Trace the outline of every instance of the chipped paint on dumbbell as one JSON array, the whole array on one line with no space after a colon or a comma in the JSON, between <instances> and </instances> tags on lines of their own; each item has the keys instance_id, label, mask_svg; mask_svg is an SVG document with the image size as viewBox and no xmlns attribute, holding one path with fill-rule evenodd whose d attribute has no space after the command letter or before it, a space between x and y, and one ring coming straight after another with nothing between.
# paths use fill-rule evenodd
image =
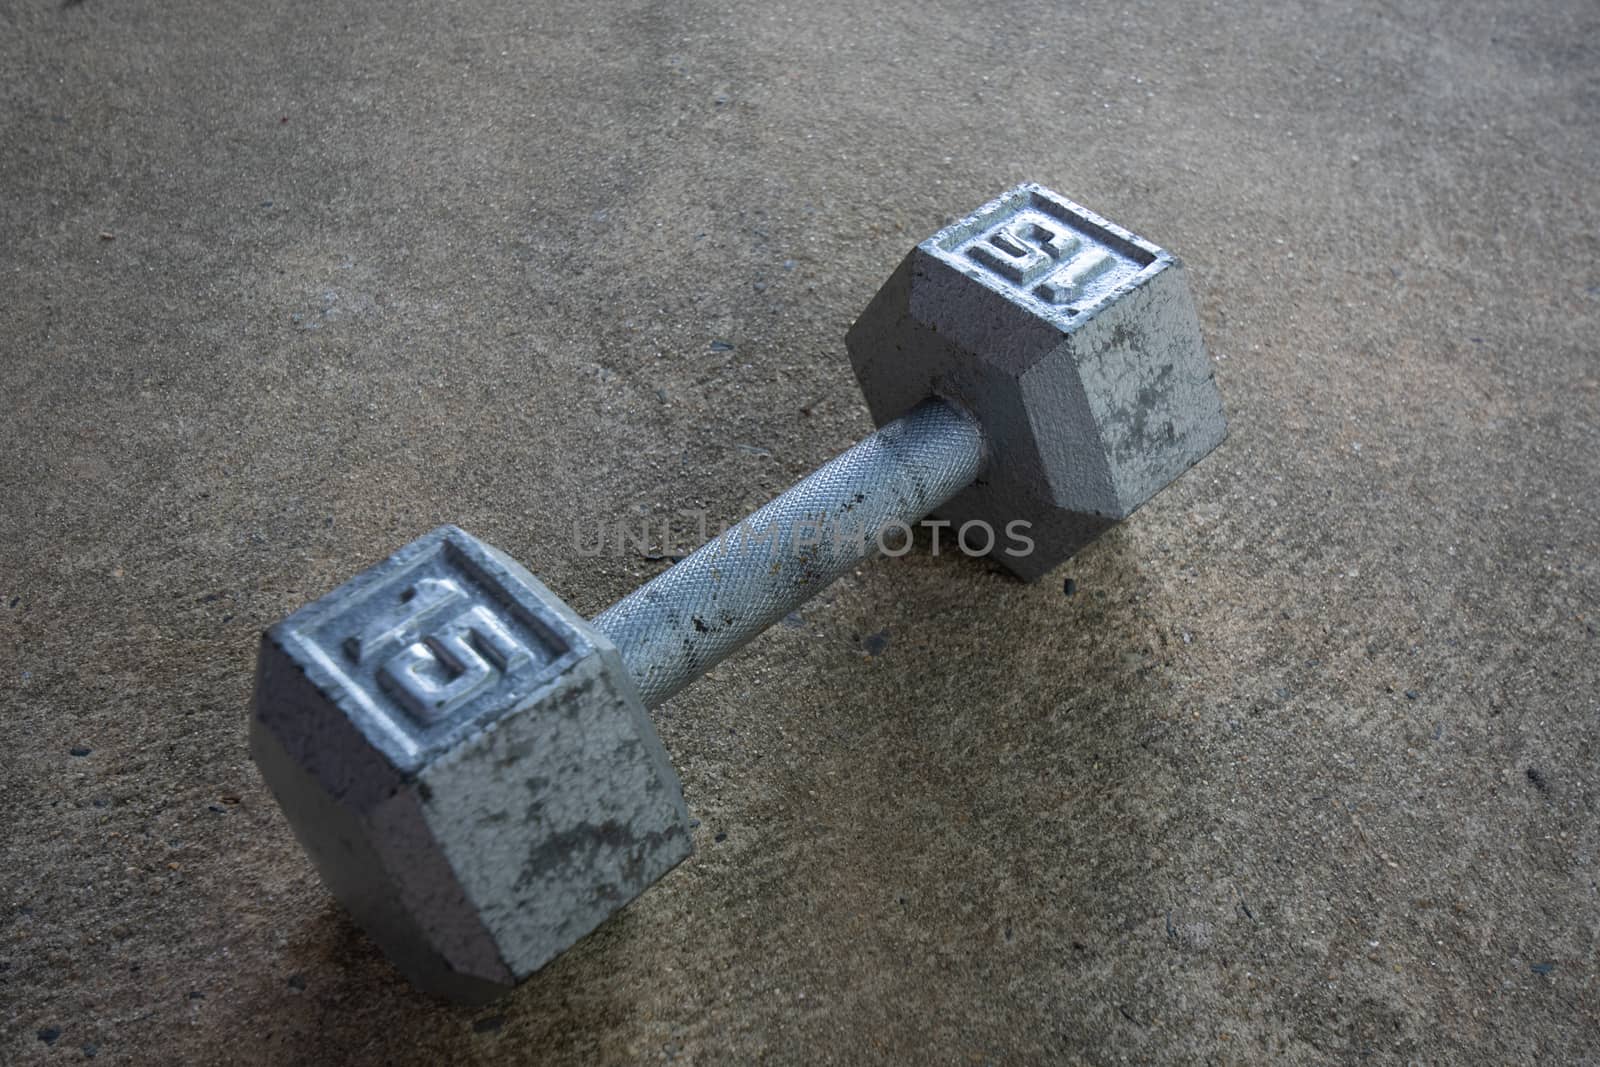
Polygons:
<instances>
[{"instance_id":1,"label":"chipped paint on dumbbell","mask_svg":"<svg viewBox=\"0 0 1600 1067\"><path fill-rule=\"evenodd\" d=\"M626 904L688 854L691 842L679 783L644 709L665 699L874 551L884 524L913 522L972 480L984 462L983 435L972 417L936 399L877 431L759 509L740 526L756 536L711 543L586 623L516 562L457 528L442 527L272 628L261 642L251 752L328 886L417 986L463 1002L489 999L532 973ZM801 539L805 526L848 521L854 536Z\"/></svg>"},{"instance_id":2,"label":"chipped paint on dumbbell","mask_svg":"<svg viewBox=\"0 0 1600 1067\"><path fill-rule=\"evenodd\" d=\"M1172 254L1041 186L1028 183L1009 192L922 242L909 254L849 331L846 345L874 418L881 426L931 394L952 398L977 414L998 460L983 477L936 512L957 525L977 518L997 526L1016 519L1026 520L1037 549L1027 556L997 555L999 561L1025 578L1037 578L1134 510L1222 441L1227 427L1182 265Z\"/></svg>"},{"instance_id":3,"label":"chipped paint on dumbbell","mask_svg":"<svg viewBox=\"0 0 1600 1067\"><path fill-rule=\"evenodd\" d=\"M838 575L872 542L799 557L792 568L737 555L741 579L718 591L719 569L697 552L587 624L514 561L451 526L435 531L269 630L260 646L250 751L329 887L416 985L462 1001L496 996L588 932L688 854L687 816L677 779L651 726L636 677L654 700L662 699ZM1038 186L1022 186L916 247L849 332L850 354L880 430L752 515L793 523L862 508L872 522L915 522L931 506L950 518L1032 522L1034 555L998 557L1026 577L1041 574L1156 491L1219 442L1226 429L1180 266L1169 254ZM651 640L671 623L667 645Z\"/></svg>"},{"instance_id":4,"label":"chipped paint on dumbbell","mask_svg":"<svg viewBox=\"0 0 1600 1067\"><path fill-rule=\"evenodd\" d=\"M517 563L457 528L441 527L271 628L261 644L250 750L323 879L417 986L465 1002L496 996L564 950L688 855L692 846L679 782L616 648Z\"/></svg>"}]
</instances>

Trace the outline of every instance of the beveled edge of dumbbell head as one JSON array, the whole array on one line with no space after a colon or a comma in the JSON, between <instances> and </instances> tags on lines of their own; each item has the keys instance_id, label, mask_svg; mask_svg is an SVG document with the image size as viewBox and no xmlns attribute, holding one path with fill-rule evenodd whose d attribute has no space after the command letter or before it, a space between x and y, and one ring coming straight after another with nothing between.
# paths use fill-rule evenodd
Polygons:
<instances>
[{"instance_id":1,"label":"beveled edge of dumbbell head","mask_svg":"<svg viewBox=\"0 0 1600 1067\"><path fill-rule=\"evenodd\" d=\"M555 675L575 660L594 653L605 639L592 631L581 617L515 561L454 525L442 525L420 537L337 588L292 613L270 628L266 637L289 653L320 691L329 694L366 741L402 773L411 773L471 731L484 728L519 705L526 690ZM476 612L488 636L488 653L479 659L496 673L470 691L429 695L421 654L402 664L396 653L418 648L438 636L426 628L428 621L444 624ZM402 610L382 600L401 584L417 588ZM493 662L496 642L511 654L502 663ZM363 617L369 625L354 629Z\"/></svg>"},{"instance_id":2,"label":"beveled edge of dumbbell head","mask_svg":"<svg viewBox=\"0 0 1600 1067\"><path fill-rule=\"evenodd\" d=\"M477 1002L496 996L580 938L689 854L691 845L680 785L616 649L515 561L454 526L439 527L268 630L262 641L251 730L251 753L326 884L415 985L452 999ZM607 788L587 791L571 779L588 767Z\"/></svg>"},{"instance_id":3,"label":"beveled edge of dumbbell head","mask_svg":"<svg viewBox=\"0 0 1600 1067\"><path fill-rule=\"evenodd\" d=\"M955 524L977 519L995 527L1021 519L1028 524L1034 550L1017 556L996 547L993 557L1023 578L1036 579L1130 513L1222 441L1227 429L1181 260L1173 254L1034 182L1006 192L914 247L849 330L846 346L876 423L887 424L931 393L961 403L982 422L993 459L975 483L937 511ZM1076 295L1055 280L1099 259L1110 265L1084 278ZM1019 219L1023 225L998 245L994 239Z\"/></svg>"},{"instance_id":4,"label":"beveled edge of dumbbell head","mask_svg":"<svg viewBox=\"0 0 1600 1067\"><path fill-rule=\"evenodd\" d=\"M1177 256L1089 209L1037 183L1029 182L1016 186L920 242L918 248L1008 300L1024 302L1035 313L1067 334L1083 326L1107 306L1177 262ZM1033 272L1004 262L998 254L986 264L959 253L980 248L980 240L1002 224L1015 225L1034 213L1092 241L1092 247L1077 246L1078 254L1041 259ZM1071 271L1074 262L1101 252L1109 253L1108 268L1079 283L1082 293L1074 299L1054 280ZM1031 277L1017 278L1006 272L1020 269ZM963 323L950 322L947 326L959 332Z\"/></svg>"}]
</instances>

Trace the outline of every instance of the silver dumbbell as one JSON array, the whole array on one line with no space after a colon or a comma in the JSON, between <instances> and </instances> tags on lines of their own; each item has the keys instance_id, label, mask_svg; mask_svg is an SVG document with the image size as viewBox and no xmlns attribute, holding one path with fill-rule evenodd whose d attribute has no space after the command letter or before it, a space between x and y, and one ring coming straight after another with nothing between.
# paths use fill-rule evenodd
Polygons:
<instances>
[{"instance_id":1,"label":"silver dumbbell","mask_svg":"<svg viewBox=\"0 0 1600 1067\"><path fill-rule=\"evenodd\" d=\"M327 885L416 985L456 1000L480 1001L502 993L588 933L691 853L682 789L646 714L881 546L884 533L935 512L960 527L982 525L994 557L1026 579L1040 576L1169 483L1222 440L1226 426L1181 265L1170 254L1037 185L1022 185L915 247L847 335L852 361L880 429L587 623L512 559L452 526L435 530L269 630L261 644L251 731L251 753Z\"/></svg>"}]
</instances>

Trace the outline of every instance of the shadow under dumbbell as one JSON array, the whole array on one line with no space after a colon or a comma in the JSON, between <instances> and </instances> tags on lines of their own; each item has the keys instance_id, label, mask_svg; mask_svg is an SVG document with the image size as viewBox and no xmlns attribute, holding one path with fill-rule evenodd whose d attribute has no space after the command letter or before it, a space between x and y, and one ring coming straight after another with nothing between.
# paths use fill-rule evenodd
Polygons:
<instances>
[{"instance_id":1,"label":"shadow under dumbbell","mask_svg":"<svg viewBox=\"0 0 1600 1067\"><path fill-rule=\"evenodd\" d=\"M842 1014L883 1035L888 1047L923 1048L940 1036L954 1040L956 1029L977 1016L997 1027L1012 1013L1018 1026L1037 1027L1039 999L1061 994L1041 985L1027 1003L1008 993L1018 975L1058 975L1087 965L1096 947L1148 914L1152 857L1158 851L1145 814L1173 806L1184 785L1146 746L1151 724L1172 712L1170 697L1136 654L1157 621L1142 619L1128 595L1140 578L1122 537L1106 537L1074 564L1089 591L1069 600L1059 584L1024 586L994 570L991 563L933 558L926 550L870 565L860 580L842 582L834 602L806 626L757 643L739 670L760 673L781 663L790 683L767 697L761 715L739 715L737 693L704 689L681 702L718 719L718 728L749 731L729 756L734 766L713 771L698 757L685 766L686 791L695 810L711 774L738 777L736 796L717 798L731 856L714 861L700 889L706 914L727 915L738 927L742 953L765 962L787 990L828 990L832 1026ZM1056 621L1023 646L990 636L1017 632L1019 617ZM781 1026L795 1005L759 998L751 1009L770 1015L755 1028ZM929 1035L929 1017L947 1019L951 1033ZM993 1002L972 1005L973 989L993 991ZM951 975L946 986L929 986L929 973ZM864 650L862 634L887 636Z\"/></svg>"},{"instance_id":2,"label":"shadow under dumbbell","mask_svg":"<svg viewBox=\"0 0 1600 1067\"><path fill-rule=\"evenodd\" d=\"M641 952L626 910L521 986L513 995L487 1007L462 1006L416 991L342 909L316 887L323 899L301 926L289 931L288 957L302 961L303 970L289 976L260 976L238 1002L272 1019L270 1046L273 1060L288 1063L436 1063L478 1058L506 1040L536 1052L535 1057L574 1062L592 1060L594 1044L610 1031L621 1029L634 1012L626 988L605 979L630 965L630 957Z\"/></svg>"},{"instance_id":3,"label":"shadow under dumbbell","mask_svg":"<svg viewBox=\"0 0 1600 1067\"><path fill-rule=\"evenodd\" d=\"M656 711L657 725L679 760L695 828L695 857L494 1006L460 1008L416 992L318 886L318 908L289 935L291 957L306 961L300 989L268 976L248 1002L272 1005L289 1060L310 1062L341 1058L427 1063L486 1042L513 1041L552 1059L586 1058L670 986L705 1009L708 1027L734 1019L757 1034L791 1025L798 991L829 999L832 1025L853 1014L891 1047L918 1048L929 1016L957 1021L978 1010L994 1024L1037 1025L1039 999L1062 994L1039 986L1022 1002L1006 992L1013 979L1092 967L1097 949L1149 911L1160 836L1149 828L1150 814L1178 806L1182 784L1147 745L1152 723L1170 716L1171 700L1143 653L1161 622L1136 604L1142 579L1125 530L1116 529L1073 559L1078 591L1068 598L1056 582L1023 585L991 561L933 549L927 529L905 556L869 562L697 687ZM766 977L735 999L712 983L719 960ZM917 1024L895 1014L908 998L921 998ZM957 1003L975 990L994 990L992 1003ZM1032 632L1026 643L1000 638L1021 627ZM929 988L928 973L948 974L949 983ZM693 1044L693 1031L667 1039Z\"/></svg>"}]
</instances>

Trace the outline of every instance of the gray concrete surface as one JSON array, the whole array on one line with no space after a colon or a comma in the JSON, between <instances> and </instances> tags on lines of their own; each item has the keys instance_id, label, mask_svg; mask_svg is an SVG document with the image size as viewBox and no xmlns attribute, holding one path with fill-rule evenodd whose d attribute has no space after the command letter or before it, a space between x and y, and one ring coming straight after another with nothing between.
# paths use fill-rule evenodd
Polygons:
<instances>
[{"instance_id":1,"label":"gray concrete surface","mask_svg":"<svg viewBox=\"0 0 1600 1067\"><path fill-rule=\"evenodd\" d=\"M1596 187L1600 9L1585 2L1034 6L389 3L383 5L0 1L0 594L0 804L0 1060L101 1062L1592 1063L1600 1058L1597 788L1600 402ZM692 505L733 519L869 428L841 343L845 327L915 240L1024 178L1047 183L1185 258L1232 423L1228 442L1170 490L1036 587L927 551L868 566L655 714L699 824L696 857L502 1004L469 1012L413 994L322 890L245 754L246 707L259 629L441 521L456 521L516 555L582 612L600 609L662 563L574 551L572 529Z\"/></svg>"}]
</instances>

